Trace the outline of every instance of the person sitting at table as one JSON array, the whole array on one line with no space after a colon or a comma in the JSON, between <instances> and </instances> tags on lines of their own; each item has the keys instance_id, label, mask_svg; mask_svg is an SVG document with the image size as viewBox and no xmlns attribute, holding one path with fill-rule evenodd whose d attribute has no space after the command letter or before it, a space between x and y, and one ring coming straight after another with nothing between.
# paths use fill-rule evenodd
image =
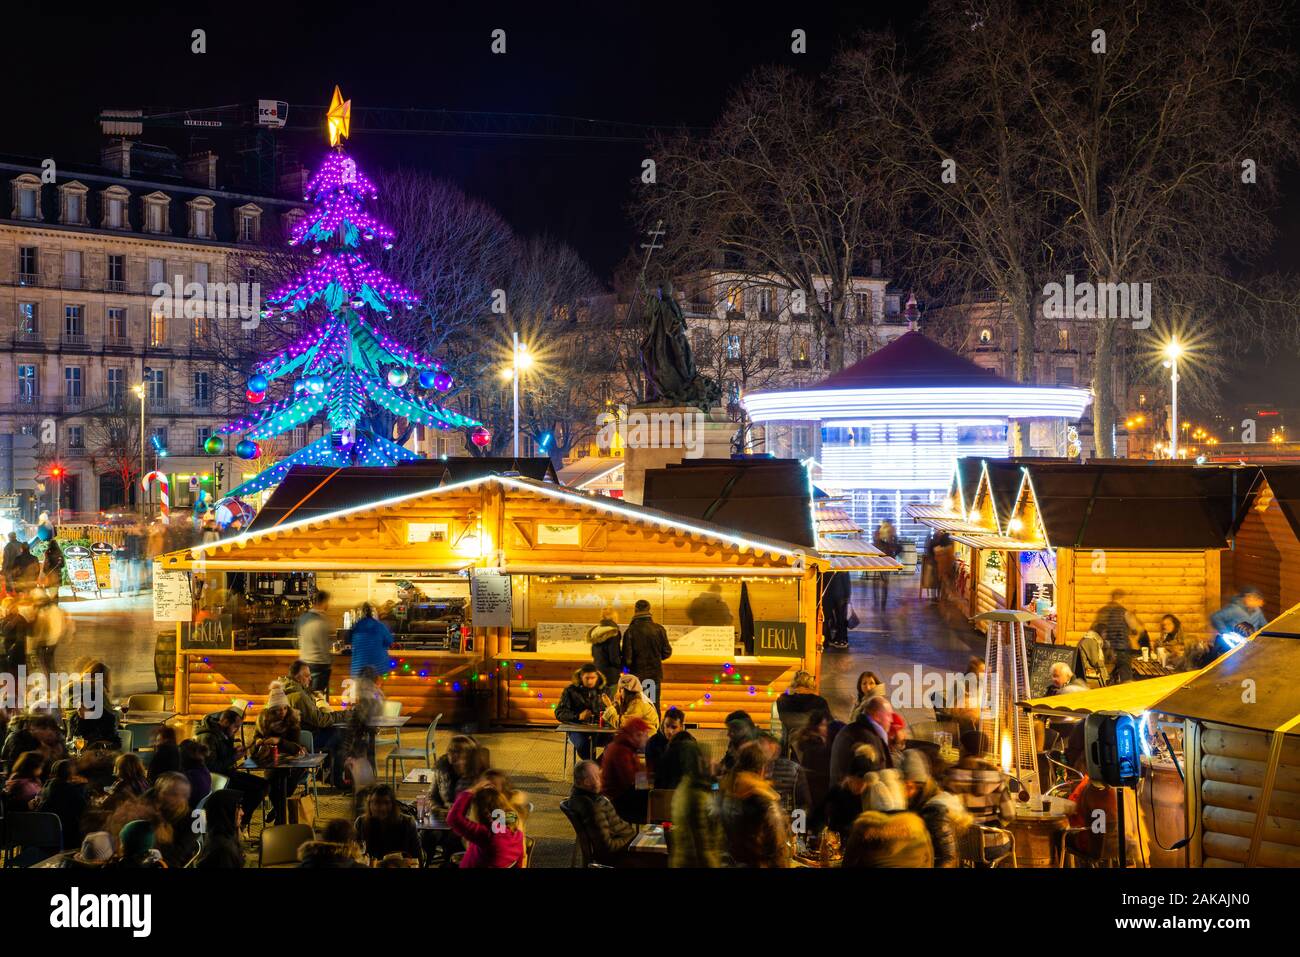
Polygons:
<instances>
[{"instance_id":1,"label":"person sitting at table","mask_svg":"<svg viewBox=\"0 0 1300 957\"><path fill-rule=\"evenodd\" d=\"M1117 842L1112 836L1111 827L1118 831L1117 790L1099 782L1093 782L1087 773L1087 760L1080 754L1074 766L1084 776L1068 797L1074 804L1074 808L1067 817L1070 826L1065 835L1065 846L1073 853L1093 861L1101 860L1108 849L1117 846ZM1101 831L1096 830L1095 825L1099 820L1102 825Z\"/></svg>"},{"instance_id":2,"label":"person sitting at table","mask_svg":"<svg viewBox=\"0 0 1300 957\"><path fill-rule=\"evenodd\" d=\"M354 822L336 817L326 823L319 839L305 842L298 850L299 869L344 869L365 868L364 855L358 842Z\"/></svg>"},{"instance_id":3,"label":"person sitting at table","mask_svg":"<svg viewBox=\"0 0 1300 957\"><path fill-rule=\"evenodd\" d=\"M679 708L671 707L664 713L661 725L647 743L645 753L647 769L653 775L655 789L675 789L684 774L682 759L684 745L695 740L689 732L684 730L685 715Z\"/></svg>"},{"instance_id":4,"label":"person sitting at table","mask_svg":"<svg viewBox=\"0 0 1300 957\"><path fill-rule=\"evenodd\" d=\"M243 808L247 803L244 795L238 791L227 788L211 793L204 807L202 843L202 849L194 864L195 869L238 869L244 867L244 855L239 836L243 818Z\"/></svg>"},{"instance_id":5,"label":"person sitting at table","mask_svg":"<svg viewBox=\"0 0 1300 957\"><path fill-rule=\"evenodd\" d=\"M196 739L187 739L180 747L182 772L191 785L190 799L192 806L196 806L212 789L211 773L207 766L207 747Z\"/></svg>"},{"instance_id":6,"label":"person sitting at table","mask_svg":"<svg viewBox=\"0 0 1300 957\"><path fill-rule=\"evenodd\" d=\"M743 710L737 710L728 714L725 719L725 725L728 742L727 750L714 768L715 775L720 777L728 773L734 767L739 751L746 744L757 739L758 729L751 716Z\"/></svg>"},{"instance_id":7,"label":"person sitting at table","mask_svg":"<svg viewBox=\"0 0 1300 957\"><path fill-rule=\"evenodd\" d=\"M178 771L161 774L146 797L155 811L162 826L156 828L159 848L169 868L184 868L194 857L198 850L198 836L194 832L194 817L191 809L199 802L192 797L192 789L189 779Z\"/></svg>"},{"instance_id":8,"label":"person sitting at table","mask_svg":"<svg viewBox=\"0 0 1300 957\"><path fill-rule=\"evenodd\" d=\"M115 848L112 835L105 831L96 831L84 835L80 849L73 855L65 859L59 866L62 868L78 870L104 870L115 857Z\"/></svg>"},{"instance_id":9,"label":"person sitting at table","mask_svg":"<svg viewBox=\"0 0 1300 957\"><path fill-rule=\"evenodd\" d=\"M1065 662L1057 661L1052 664L1050 671L1050 677L1045 696L1051 696L1089 690L1086 683L1074 675L1070 667Z\"/></svg>"},{"instance_id":10,"label":"person sitting at table","mask_svg":"<svg viewBox=\"0 0 1300 957\"><path fill-rule=\"evenodd\" d=\"M281 681L272 681L266 705L258 715L252 746L252 756L259 765L271 764L277 754L280 759L293 757L306 752L300 740L301 725L298 714L289 704ZM307 773L302 769L272 769L268 776L272 810L265 820L268 825L287 823L287 799Z\"/></svg>"},{"instance_id":11,"label":"person sitting at table","mask_svg":"<svg viewBox=\"0 0 1300 957\"><path fill-rule=\"evenodd\" d=\"M649 739L652 729L649 723L640 717L630 717L623 724L619 732L606 748L601 757L602 779L601 793L610 799L623 819L636 822L644 822L648 803L649 788L645 786L638 788L638 778L644 780L645 776L640 756Z\"/></svg>"},{"instance_id":12,"label":"person sitting at table","mask_svg":"<svg viewBox=\"0 0 1300 957\"><path fill-rule=\"evenodd\" d=\"M399 809L393 788L385 783L372 788L366 800L365 813L356 820L355 827L358 839L366 855L372 863L380 861L390 854L399 854L405 859L418 861L421 856L421 847L416 820Z\"/></svg>"},{"instance_id":13,"label":"person sitting at table","mask_svg":"<svg viewBox=\"0 0 1300 957\"><path fill-rule=\"evenodd\" d=\"M455 735L450 740L446 751L435 763L434 776L429 795L432 808L439 816L445 816L457 797L463 792L471 788L487 769L486 756L474 738L468 735Z\"/></svg>"},{"instance_id":14,"label":"person sitting at table","mask_svg":"<svg viewBox=\"0 0 1300 957\"><path fill-rule=\"evenodd\" d=\"M359 617L352 627L351 632L352 655L351 660L351 675L355 678L361 675L363 668L373 668L376 674L385 674L389 669L389 650L394 640L392 633L386 625L375 617L373 608L368 602L361 605Z\"/></svg>"},{"instance_id":15,"label":"person sitting at table","mask_svg":"<svg viewBox=\"0 0 1300 957\"><path fill-rule=\"evenodd\" d=\"M930 838L923 821L918 815L909 812L889 813L877 811L865 811L855 820L844 849L841 868L929 868L934 866L934 856Z\"/></svg>"},{"instance_id":16,"label":"person sitting at table","mask_svg":"<svg viewBox=\"0 0 1300 957\"><path fill-rule=\"evenodd\" d=\"M701 746L692 738L675 745L678 752L682 777L674 790L671 806L671 827L666 830L670 868L718 868L722 866L723 835L712 792L713 781L709 771L709 763Z\"/></svg>"},{"instance_id":17,"label":"person sitting at table","mask_svg":"<svg viewBox=\"0 0 1300 957\"><path fill-rule=\"evenodd\" d=\"M622 819L611 801L602 792L602 770L595 761L583 760L576 765L573 772L573 786L568 800L571 811L592 850L594 862L608 866L618 866L637 832L636 826Z\"/></svg>"},{"instance_id":18,"label":"person sitting at table","mask_svg":"<svg viewBox=\"0 0 1300 957\"><path fill-rule=\"evenodd\" d=\"M486 782L494 787L503 795L518 818L518 826L521 831L525 829L528 818L531 814L533 807L527 793L513 786L508 775L505 771L495 768L489 768L483 772L476 783ZM481 753L486 753L486 749L480 749Z\"/></svg>"},{"instance_id":19,"label":"person sitting at table","mask_svg":"<svg viewBox=\"0 0 1300 957\"><path fill-rule=\"evenodd\" d=\"M115 869L162 869L167 867L161 852L158 848L156 831L152 822L143 819L131 821L123 827L119 835L119 854L109 867Z\"/></svg>"},{"instance_id":20,"label":"person sitting at table","mask_svg":"<svg viewBox=\"0 0 1300 957\"><path fill-rule=\"evenodd\" d=\"M739 866L760 868L785 867L789 865L789 821L781 806L779 796L762 775L768 759L766 752L758 741L751 741L740 748L734 766L721 783L722 798L720 816L729 855Z\"/></svg>"},{"instance_id":21,"label":"person sitting at table","mask_svg":"<svg viewBox=\"0 0 1300 957\"><path fill-rule=\"evenodd\" d=\"M572 682L563 689L555 710L556 720L562 724L578 724L595 723L599 715L613 703L605 692L606 680L599 668L593 663L586 663L574 672ZM577 755L591 759L596 735L576 731L568 731L567 736Z\"/></svg>"},{"instance_id":22,"label":"person sitting at table","mask_svg":"<svg viewBox=\"0 0 1300 957\"><path fill-rule=\"evenodd\" d=\"M644 696L640 680L634 674L622 674L619 679L613 702L605 709L603 716L607 725L614 728L623 728L630 720L639 719L646 723L652 733L659 727L659 717L658 712L654 705Z\"/></svg>"},{"instance_id":23,"label":"person sitting at table","mask_svg":"<svg viewBox=\"0 0 1300 957\"><path fill-rule=\"evenodd\" d=\"M329 782L336 788L343 788L344 753L345 737L343 728L338 722L341 713L322 709L311 686L312 676L311 667L306 661L298 660L293 663L287 676L281 680L290 706L298 713L302 729L312 734L314 751L329 755Z\"/></svg>"},{"instance_id":24,"label":"person sitting at table","mask_svg":"<svg viewBox=\"0 0 1300 957\"><path fill-rule=\"evenodd\" d=\"M524 852L524 836L518 815L505 795L485 778L457 797L447 816L447 822L452 831L465 841L467 848L459 866L464 869L487 868L510 868L522 863ZM472 819L468 812L472 804L474 812Z\"/></svg>"},{"instance_id":25,"label":"person sitting at table","mask_svg":"<svg viewBox=\"0 0 1300 957\"><path fill-rule=\"evenodd\" d=\"M31 801L30 810L58 815L62 828L63 850L79 847L83 834L82 819L89 807L90 799L85 779L76 774L76 765L72 760L62 759L55 763L41 792Z\"/></svg>"},{"instance_id":26,"label":"person sitting at table","mask_svg":"<svg viewBox=\"0 0 1300 957\"><path fill-rule=\"evenodd\" d=\"M1164 614L1159 622L1159 633L1153 647L1153 653L1159 659L1159 650L1164 648L1165 654L1162 663L1173 672L1188 671L1187 639L1179 618L1172 614Z\"/></svg>"},{"instance_id":27,"label":"person sitting at table","mask_svg":"<svg viewBox=\"0 0 1300 957\"><path fill-rule=\"evenodd\" d=\"M41 791L44 760L40 752L35 750L22 753L13 764L12 769L5 783L4 797L6 814L22 813L29 810L31 802Z\"/></svg>"},{"instance_id":28,"label":"person sitting at table","mask_svg":"<svg viewBox=\"0 0 1300 957\"><path fill-rule=\"evenodd\" d=\"M176 729L169 725L161 725L155 729L152 737L153 755L148 766L148 780L152 786L162 774L181 770L181 758Z\"/></svg>"},{"instance_id":29,"label":"person sitting at table","mask_svg":"<svg viewBox=\"0 0 1300 957\"><path fill-rule=\"evenodd\" d=\"M238 767L244 757L242 745L236 742L235 737L242 723L242 714L234 708L206 715L200 723L196 739L208 749L207 767L211 772L224 775L229 779L227 789L232 789L239 794L243 802L243 820L249 821L253 813L261 804L268 786L264 780Z\"/></svg>"},{"instance_id":30,"label":"person sitting at table","mask_svg":"<svg viewBox=\"0 0 1300 957\"><path fill-rule=\"evenodd\" d=\"M957 795L974 818L975 823L996 826L1000 824L999 813L1002 796L1007 786L1007 776L989 757L989 740L987 734L969 729L960 737L960 756L957 764L945 773L944 788ZM1078 722L1081 729L1084 723Z\"/></svg>"},{"instance_id":31,"label":"person sitting at table","mask_svg":"<svg viewBox=\"0 0 1300 957\"><path fill-rule=\"evenodd\" d=\"M121 747L121 740L118 733L118 714L105 703L101 704L99 714L92 714L83 704L70 719L71 738L82 738L86 749L105 744L115 751Z\"/></svg>"},{"instance_id":32,"label":"person sitting at table","mask_svg":"<svg viewBox=\"0 0 1300 957\"><path fill-rule=\"evenodd\" d=\"M150 786L143 762L138 754L131 752L120 755L115 759L113 769L113 781L106 790L101 804L110 808L123 801L142 797L148 790Z\"/></svg>"}]
</instances>

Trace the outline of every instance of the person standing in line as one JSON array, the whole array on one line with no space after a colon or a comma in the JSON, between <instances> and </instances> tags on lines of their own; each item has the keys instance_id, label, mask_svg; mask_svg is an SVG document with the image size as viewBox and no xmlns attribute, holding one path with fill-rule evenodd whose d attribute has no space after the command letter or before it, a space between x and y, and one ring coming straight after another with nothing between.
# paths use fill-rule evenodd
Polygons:
<instances>
[{"instance_id":1,"label":"person standing in line","mask_svg":"<svg viewBox=\"0 0 1300 957\"><path fill-rule=\"evenodd\" d=\"M352 646L351 675L355 678L359 676L364 668L369 667L373 670L376 676L386 674L389 670L389 661L388 650L395 640L389 628L375 617L373 607L368 603L363 603L360 610L360 616L352 628Z\"/></svg>"},{"instance_id":2,"label":"person standing in line","mask_svg":"<svg viewBox=\"0 0 1300 957\"><path fill-rule=\"evenodd\" d=\"M7 536L7 540L3 550L3 576L5 592L10 595L15 592L14 581L14 574L18 557L23 552L15 531L10 531Z\"/></svg>"},{"instance_id":3,"label":"person standing in line","mask_svg":"<svg viewBox=\"0 0 1300 957\"><path fill-rule=\"evenodd\" d=\"M332 662L332 635L325 613L328 607L329 597L327 592L317 591L312 599L311 608L298 618L295 625L300 660L307 664L310 675L310 690L321 692L328 697Z\"/></svg>"},{"instance_id":4,"label":"person standing in line","mask_svg":"<svg viewBox=\"0 0 1300 957\"><path fill-rule=\"evenodd\" d=\"M592 661L604 676L606 687L615 688L622 670L623 660L621 652L622 634L617 621L617 612L612 608L604 608L600 622L588 631L587 639L592 647Z\"/></svg>"},{"instance_id":5,"label":"person standing in line","mask_svg":"<svg viewBox=\"0 0 1300 957\"><path fill-rule=\"evenodd\" d=\"M61 546L57 543L57 530L51 527L49 538L42 562L39 583L49 594L51 600L57 603L65 564L65 560Z\"/></svg>"},{"instance_id":6,"label":"person standing in line","mask_svg":"<svg viewBox=\"0 0 1300 957\"><path fill-rule=\"evenodd\" d=\"M625 671L639 677L646 695L658 713L662 695L663 673L663 661L671 657L672 649L665 628L653 620L650 603L642 598L635 603L633 616L623 636L621 654Z\"/></svg>"}]
</instances>

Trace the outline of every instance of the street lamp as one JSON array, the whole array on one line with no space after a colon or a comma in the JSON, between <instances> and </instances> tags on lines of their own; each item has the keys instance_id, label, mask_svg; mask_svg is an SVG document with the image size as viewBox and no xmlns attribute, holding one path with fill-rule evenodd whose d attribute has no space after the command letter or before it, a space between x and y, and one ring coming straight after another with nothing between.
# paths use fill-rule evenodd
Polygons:
<instances>
[{"instance_id":1,"label":"street lamp","mask_svg":"<svg viewBox=\"0 0 1300 957\"><path fill-rule=\"evenodd\" d=\"M1184 350L1177 340L1173 339L1164 347L1164 354L1167 360L1164 364L1171 369L1171 430L1170 457L1176 459L1178 455L1178 384L1179 380L1178 361Z\"/></svg>"},{"instance_id":2,"label":"street lamp","mask_svg":"<svg viewBox=\"0 0 1300 957\"><path fill-rule=\"evenodd\" d=\"M514 458L518 459L520 455L519 412L519 389L520 373L533 366L533 358L525 346L521 345L517 332L513 332L512 363L502 371L503 378L510 378L513 383L513 390Z\"/></svg>"},{"instance_id":3,"label":"street lamp","mask_svg":"<svg viewBox=\"0 0 1300 957\"><path fill-rule=\"evenodd\" d=\"M142 482L146 473L145 464L145 430L146 390L144 382L132 386L132 391L138 398L140 402L140 434L139 438L140 450L140 478ZM150 493L146 490L142 490L147 498ZM143 512L147 519L147 504Z\"/></svg>"}]
</instances>

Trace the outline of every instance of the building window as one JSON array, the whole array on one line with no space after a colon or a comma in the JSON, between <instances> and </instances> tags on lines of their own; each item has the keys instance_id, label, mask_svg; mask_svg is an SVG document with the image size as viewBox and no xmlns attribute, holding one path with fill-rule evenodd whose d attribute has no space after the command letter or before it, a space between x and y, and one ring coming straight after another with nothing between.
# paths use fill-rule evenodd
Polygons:
<instances>
[{"instance_id":1,"label":"building window","mask_svg":"<svg viewBox=\"0 0 1300 957\"><path fill-rule=\"evenodd\" d=\"M209 373L205 371L196 371L193 376L193 389L194 405L199 408L207 408L211 406L212 402Z\"/></svg>"},{"instance_id":2,"label":"building window","mask_svg":"<svg viewBox=\"0 0 1300 957\"><path fill-rule=\"evenodd\" d=\"M792 367L798 369L808 369L810 366L810 349L809 342L806 338L800 337L793 340L792 347Z\"/></svg>"},{"instance_id":3,"label":"building window","mask_svg":"<svg viewBox=\"0 0 1300 957\"><path fill-rule=\"evenodd\" d=\"M740 361L742 356L741 337L739 334L727 334L725 338L726 358L729 362L736 362Z\"/></svg>"},{"instance_id":4,"label":"building window","mask_svg":"<svg viewBox=\"0 0 1300 957\"><path fill-rule=\"evenodd\" d=\"M151 311L149 345L155 347L165 346L167 341L167 317L160 311Z\"/></svg>"},{"instance_id":5,"label":"building window","mask_svg":"<svg viewBox=\"0 0 1300 957\"><path fill-rule=\"evenodd\" d=\"M103 192L103 211L102 224L105 228L116 229L123 229L128 227L127 208L126 210L129 194L123 187L110 187Z\"/></svg>"},{"instance_id":6,"label":"building window","mask_svg":"<svg viewBox=\"0 0 1300 957\"><path fill-rule=\"evenodd\" d=\"M123 307L111 307L106 309L106 337L111 341L122 343L127 339L127 310Z\"/></svg>"},{"instance_id":7,"label":"building window","mask_svg":"<svg viewBox=\"0 0 1300 957\"><path fill-rule=\"evenodd\" d=\"M1055 368L1055 382L1057 386L1072 386L1074 383L1074 371L1073 367L1064 366Z\"/></svg>"},{"instance_id":8,"label":"building window","mask_svg":"<svg viewBox=\"0 0 1300 957\"><path fill-rule=\"evenodd\" d=\"M62 286L66 289L83 289L82 282L83 273L82 266L82 253L78 250L65 250L63 256L63 273Z\"/></svg>"},{"instance_id":9,"label":"building window","mask_svg":"<svg viewBox=\"0 0 1300 957\"><path fill-rule=\"evenodd\" d=\"M855 293L855 314L857 318L864 320L871 321L873 314L873 293L869 291Z\"/></svg>"},{"instance_id":10,"label":"building window","mask_svg":"<svg viewBox=\"0 0 1300 957\"><path fill-rule=\"evenodd\" d=\"M987 345L992 343L993 339L993 334L991 328L985 327L980 329L978 336L978 340L981 345Z\"/></svg>"},{"instance_id":11,"label":"building window","mask_svg":"<svg viewBox=\"0 0 1300 957\"><path fill-rule=\"evenodd\" d=\"M64 223L71 225L83 225L85 221L85 198L84 189L70 186L64 188L62 192L63 206L62 214Z\"/></svg>"},{"instance_id":12,"label":"building window","mask_svg":"<svg viewBox=\"0 0 1300 957\"><path fill-rule=\"evenodd\" d=\"M702 366L710 366L713 361L712 343L707 333L697 330L692 337L692 349L696 363Z\"/></svg>"},{"instance_id":13,"label":"building window","mask_svg":"<svg viewBox=\"0 0 1300 957\"><path fill-rule=\"evenodd\" d=\"M209 267L207 262L197 262L193 264L193 281L205 287L209 280Z\"/></svg>"},{"instance_id":14,"label":"building window","mask_svg":"<svg viewBox=\"0 0 1300 957\"><path fill-rule=\"evenodd\" d=\"M167 396L167 389L166 370L147 368L144 371L144 382L149 400L165 400Z\"/></svg>"},{"instance_id":15,"label":"building window","mask_svg":"<svg viewBox=\"0 0 1300 957\"><path fill-rule=\"evenodd\" d=\"M145 232L164 234L169 231L169 213L170 199L165 193L157 192L143 197L145 216Z\"/></svg>"},{"instance_id":16,"label":"building window","mask_svg":"<svg viewBox=\"0 0 1300 957\"><path fill-rule=\"evenodd\" d=\"M32 220L37 218L37 190L29 187L18 187L18 218Z\"/></svg>"},{"instance_id":17,"label":"building window","mask_svg":"<svg viewBox=\"0 0 1300 957\"><path fill-rule=\"evenodd\" d=\"M733 285L728 288L726 296L727 307L729 311L743 311L744 303L744 291L740 285Z\"/></svg>"},{"instance_id":18,"label":"building window","mask_svg":"<svg viewBox=\"0 0 1300 957\"><path fill-rule=\"evenodd\" d=\"M127 287L126 280L126 260L124 255L118 254L109 254L107 258L106 292L125 292Z\"/></svg>"},{"instance_id":19,"label":"building window","mask_svg":"<svg viewBox=\"0 0 1300 957\"><path fill-rule=\"evenodd\" d=\"M195 427L195 447L198 452L205 452L204 446L208 438L213 434L213 430L211 426L206 426L200 425Z\"/></svg>"},{"instance_id":20,"label":"building window","mask_svg":"<svg viewBox=\"0 0 1300 957\"><path fill-rule=\"evenodd\" d=\"M37 338L39 334L39 317L38 304L30 302L19 302L17 311L18 321L17 332L21 338L29 340Z\"/></svg>"},{"instance_id":21,"label":"building window","mask_svg":"<svg viewBox=\"0 0 1300 957\"><path fill-rule=\"evenodd\" d=\"M258 241L260 233L260 216L257 212L248 210L241 210L238 217L238 241L248 243L254 243Z\"/></svg>"},{"instance_id":22,"label":"building window","mask_svg":"<svg viewBox=\"0 0 1300 957\"><path fill-rule=\"evenodd\" d=\"M727 388L728 404L733 406L739 403L741 391L739 381L730 378L727 382Z\"/></svg>"},{"instance_id":23,"label":"building window","mask_svg":"<svg viewBox=\"0 0 1300 957\"><path fill-rule=\"evenodd\" d=\"M83 427L79 426L69 426L67 430L67 444L70 449L84 449L84 434Z\"/></svg>"},{"instance_id":24,"label":"building window","mask_svg":"<svg viewBox=\"0 0 1300 957\"><path fill-rule=\"evenodd\" d=\"M112 400L122 400L125 395L125 376L124 369L116 367L106 369L106 389L107 397Z\"/></svg>"},{"instance_id":25,"label":"building window","mask_svg":"<svg viewBox=\"0 0 1300 957\"><path fill-rule=\"evenodd\" d=\"M760 365L764 368L774 368L779 365L778 344L776 336L770 336L764 340Z\"/></svg>"},{"instance_id":26,"label":"building window","mask_svg":"<svg viewBox=\"0 0 1300 957\"><path fill-rule=\"evenodd\" d=\"M1147 403L1147 397L1145 393L1140 393L1138 403L1140 407L1145 407Z\"/></svg>"},{"instance_id":27,"label":"building window","mask_svg":"<svg viewBox=\"0 0 1300 957\"><path fill-rule=\"evenodd\" d=\"M213 201L205 197L201 197L192 201L188 204L190 213L190 234L192 238L203 239L212 239L212 217Z\"/></svg>"},{"instance_id":28,"label":"building window","mask_svg":"<svg viewBox=\"0 0 1300 957\"><path fill-rule=\"evenodd\" d=\"M1070 336L1068 327L1059 327L1057 330L1057 348L1061 350L1068 350L1070 347Z\"/></svg>"},{"instance_id":29,"label":"building window","mask_svg":"<svg viewBox=\"0 0 1300 957\"><path fill-rule=\"evenodd\" d=\"M74 366L64 368L65 378L65 399L78 404L83 395L82 386L82 368Z\"/></svg>"},{"instance_id":30,"label":"building window","mask_svg":"<svg viewBox=\"0 0 1300 957\"><path fill-rule=\"evenodd\" d=\"M168 449L168 427L164 426L155 426L150 429L150 446L156 453L159 449L164 451Z\"/></svg>"},{"instance_id":31,"label":"building window","mask_svg":"<svg viewBox=\"0 0 1300 957\"><path fill-rule=\"evenodd\" d=\"M67 305L65 309L64 338L71 341L85 340L84 312L84 307L80 305Z\"/></svg>"},{"instance_id":32,"label":"building window","mask_svg":"<svg viewBox=\"0 0 1300 957\"><path fill-rule=\"evenodd\" d=\"M766 286L760 288L757 292L757 299L759 312L769 314L774 312L774 307L775 295L772 287Z\"/></svg>"},{"instance_id":33,"label":"building window","mask_svg":"<svg viewBox=\"0 0 1300 957\"><path fill-rule=\"evenodd\" d=\"M39 251L37 246L20 247L19 254L19 284L32 286L39 285Z\"/></svg>"},{"instance_id":34,"label":"building window","mask_svg":"<svg viewBox=\"0 0 1300 957\"><path fill-rule=\"evenodd\" d=\"M29 364L25 364L17 366L18 390L18 399L20 403L29 404L35 402L39 394L37 371L37 366Z\"/></svg>"},{"instance_id":35,"label":"building window","mask_svg":"<svg viewBox=\"0 0 1300 957\"><path fill-rule=\"evenodd\" d=\"M166 269L165 260L160 258L150 258L147 263L149 288L148 292L151 294L159 294L154 292L154 287L159 284L164 284L166 281Z\"/></svg>"}]
</instances>

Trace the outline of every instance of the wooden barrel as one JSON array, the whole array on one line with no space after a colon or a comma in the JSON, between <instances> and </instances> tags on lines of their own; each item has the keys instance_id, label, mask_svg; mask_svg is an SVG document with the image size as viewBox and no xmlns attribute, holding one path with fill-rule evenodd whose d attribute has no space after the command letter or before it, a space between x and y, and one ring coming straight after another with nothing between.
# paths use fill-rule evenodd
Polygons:
<instances>
[{"instance_id":1,"label":"wooden barrel","mask_svg":"<svg viewBox=\"0 0 1300 957\"><path fill-rule=\"evenodd\" d=\"M174 630L158 632L154 655L154 668L158 691L166 695L175 695L176 651L176 634Z\"/></svg>"}]
</instances>

